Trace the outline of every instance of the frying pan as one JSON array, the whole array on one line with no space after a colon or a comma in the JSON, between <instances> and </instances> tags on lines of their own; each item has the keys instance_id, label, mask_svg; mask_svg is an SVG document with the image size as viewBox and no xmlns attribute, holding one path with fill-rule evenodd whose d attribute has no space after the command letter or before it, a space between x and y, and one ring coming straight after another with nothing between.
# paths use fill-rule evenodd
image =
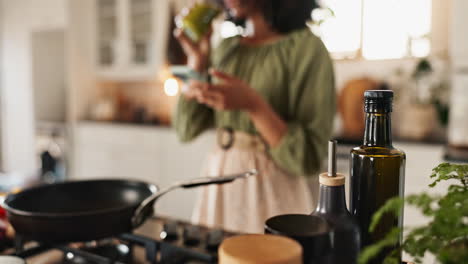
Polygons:
<instances>
[{"instance_id":1,"label":"frying pan","mask_svg":"<svg viewBox=\"0 0 468 264\"><path fill-rule=\"evenodd\" d=\"M138 181L120 180L89 180L61 183L34 187L15 194L11 194L6 197L2 206L7 210L8 218L18 235L24 239L29 239L41 242L54 243L89 241L113 236L128 232L142 224L153 212L154 202L163 195L178 188L191 188L211 184L221 184L258 174L255 170L244 173L219 177L208 177L195 179L184 182L176 183L161 191L154 185Z\"/></svg>"}]
</instances>

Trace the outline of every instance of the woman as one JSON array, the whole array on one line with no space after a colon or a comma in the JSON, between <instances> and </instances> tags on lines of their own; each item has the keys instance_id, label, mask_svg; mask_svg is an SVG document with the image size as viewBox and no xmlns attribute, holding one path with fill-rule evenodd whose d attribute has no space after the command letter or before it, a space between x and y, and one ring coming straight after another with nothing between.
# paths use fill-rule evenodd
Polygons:
<instances>
[{"instance_id":1,"label":"woman","mask_svg":"<svg viewBox=\"0 0 468 264\"><path fill-rule=\"evenodd\" d=\"M334 75L330 57L322 42L305 25L315 4L313 0L223 0L228 11L236 20L244 19L246 34L224 40L217 48L210 52L209 35L197 44L193 43L179 30L175 34L188 56L188 66L200 73L209 72L215 82L190 81L186 92L180 97L173 124L181 141L190 141L209 128L218 128L218 147L209 155L204 175L223 175L242 172L255 168L260 172L258 176L219 186L208 186L202 190L193 217L194 222L205 225L222 227L229 230L256 233L262 233L265 219L272 216L287 213L311 213L315 204L316 193L312 193L307 183L307 177L316 179L316 174L326 151L326 144L331 134L335 107Z\"/></svg>"}]
</instances>

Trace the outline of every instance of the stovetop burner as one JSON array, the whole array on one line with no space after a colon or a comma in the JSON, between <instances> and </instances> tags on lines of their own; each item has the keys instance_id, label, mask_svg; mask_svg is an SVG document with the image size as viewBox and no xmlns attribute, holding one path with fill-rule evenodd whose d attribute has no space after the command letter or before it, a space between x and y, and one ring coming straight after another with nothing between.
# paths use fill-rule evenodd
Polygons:
<instances>
[{"instance_id":1,"label":"stovetop burner","mask_svg":"<svg viewBox=\"0 0 468 264\"><path fill-rule=\"evenodd\" d=\"M55 245L37 244L23 243L19 236L16 240L16 248L15 255L28 260L28 264L42 263L65 264L134 264L138 263L165 264L188 264L217 263L217 248L225 238L235 234L217 229L210 229L205 227L192 225L184 222L160 218L155 218L149 220L132 234L123 234L116 237L95 242L64 245ZM40 255L44 255L43 259L47 259L48 254L53 251L60 255L59 260L47 262L35 262L34 258Z\"/></svg>"},{"instance_id":2,"label":"stovetop burner","mask_svg":"<svg viewBox=\"0 0 468 264\"><path fill-rule=\"evenodd\" d=\"M63 263L70 264L93 264L108 263L109 261L112 263L132 263L133 258L132 249L130 245L114 239L104 243L106 244L91 245L78 248L63 248L64 254L63 259ZM103 262L96 256L104 258L106 262Z\"/></svg>"}]
</instances>

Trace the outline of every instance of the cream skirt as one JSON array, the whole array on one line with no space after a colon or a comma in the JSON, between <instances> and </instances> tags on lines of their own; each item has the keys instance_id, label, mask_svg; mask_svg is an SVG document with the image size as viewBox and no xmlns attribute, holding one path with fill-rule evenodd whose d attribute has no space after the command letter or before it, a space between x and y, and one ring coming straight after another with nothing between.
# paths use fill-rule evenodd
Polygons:
<instances>
[{"instance_id":1,"label":"cream skirt","mask_svg":"<svg viewBox=\"0 0 468 264\"><path fill-rule=\"evenodd\" d=\"M264 220L276 215L297 213L310 214L315 207L318 195L318 177L307 178L300 176L290 175L275 164L266 152L265 145L261 139L241 132L234 132L234 139L233 144L229 149L225 150L218 146L208 156L203 173L204 176L225 175L244 172L253 169L258 169L259 175L253 177L238 180L232 183L221 185L213 185L201 188L192 217L194 223L212 227L218 227L228 230L246 233L264 233Z\"/></svg>"}]
</instances>

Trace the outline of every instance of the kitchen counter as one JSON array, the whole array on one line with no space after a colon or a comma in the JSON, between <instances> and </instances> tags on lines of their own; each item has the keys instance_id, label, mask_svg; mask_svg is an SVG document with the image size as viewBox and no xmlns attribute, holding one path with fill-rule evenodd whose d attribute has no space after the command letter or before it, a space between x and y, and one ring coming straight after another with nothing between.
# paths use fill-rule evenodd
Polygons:
<instances>
[{"instance_id":1,"label":"kitchen counter","mask_svg":"<svg viewBox=\"0 0 468 264\"><path fill-rule=\"evenodd\" d=\"M73 179L94 178L107 178L112 177L137 179L153 183L161 186L166 186L175 181L184 180L200 176L206 155L214 146L216 137L214 130L204 133L191 143L181 143L177 138L174 132L170 127L112 123L88 122L79 122L74 135L74 163ZM406 177L406 194L427 190L430 180L429 176L433 167L444 161L445 145L433 142L427 143L400 141L395 141L394 145L407 153ZM170 194L158 203L158 210L163 214L186 220L190 219L196 195L196 190L180 190ZM348 141L339 145L338 158L339 171L349 175L349 151L360 143L350 145Z\"/></svg>"},{"instance_id":2,"label":"kitchen counter","mask_svg":"<svg viewBox=\"0 0 468 264\"><path fill-rule=\"evenodd\" d=\"M447 143L446 140L433 138L432 139L418 140L403 138L398 137L394 137L392 141L396 144L413 144L434 145L444 145ZM353 139L348 139L343 137L338 136L333 138L338 141L338 144L358 146L362 144L362 139L357 140Z\"/></svg>"},{"instance_id":3,"label":"kitchen counter","mask_svg":"<svg viewBox=\"0 0 468 264\"><path fill-rule=\"evenodd\" d=\"M97 126L119 128L149 129L162 130L173 130L170 124L139 123L128 122L108 121L99 121L87 120L83 120L78 123L80 127L81 126ZM398 144L411 144L434 145L444 145L447 143L446 139L438 138L430 138L422 140L417 140L405 138L398 137L394 137L392 141ZM333 136L333 139L337 140L339 144L359 146L362 142L362 140L347 139L341 136Z\"/></svg>"}]
</instances>

